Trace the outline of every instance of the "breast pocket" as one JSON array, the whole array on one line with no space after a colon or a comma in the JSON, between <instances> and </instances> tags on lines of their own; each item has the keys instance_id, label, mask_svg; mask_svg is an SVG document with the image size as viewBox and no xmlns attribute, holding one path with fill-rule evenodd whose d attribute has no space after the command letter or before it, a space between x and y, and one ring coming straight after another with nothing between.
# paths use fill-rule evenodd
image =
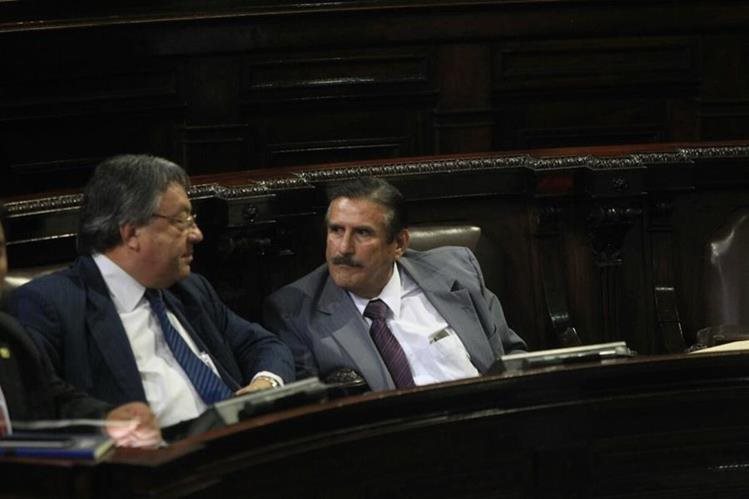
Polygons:
<instances>
[{"instance_id":1,"label":"breast pocket","mask_svg":"<svg viewBox=\"0 0 749 499\"><path fill-rule=\"evenodd\" d=\"M445 329L432 336L429 347L432 351L435 357L445 370L454 373L455 377L467 376L479 374L470 360L470 356L457 334L450 330Z\"/></svg>"}]
</instances>

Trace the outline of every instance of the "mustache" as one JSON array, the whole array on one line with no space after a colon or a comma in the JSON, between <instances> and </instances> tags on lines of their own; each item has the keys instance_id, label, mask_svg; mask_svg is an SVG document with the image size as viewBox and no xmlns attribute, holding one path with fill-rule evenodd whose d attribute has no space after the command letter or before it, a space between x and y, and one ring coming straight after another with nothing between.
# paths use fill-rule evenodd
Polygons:
<instances>
[{"instance_id":1,"label":"mustache","mask_svg":"<svg viewBox=\"0 0 749 499\"><path fill-rule=\"evenodd\" d=\"M340 255L332 258L331 261L334 265L345 265L353 267L362 267L362 264L353 259L352 255Z\"/></svg>"}]
</instances>

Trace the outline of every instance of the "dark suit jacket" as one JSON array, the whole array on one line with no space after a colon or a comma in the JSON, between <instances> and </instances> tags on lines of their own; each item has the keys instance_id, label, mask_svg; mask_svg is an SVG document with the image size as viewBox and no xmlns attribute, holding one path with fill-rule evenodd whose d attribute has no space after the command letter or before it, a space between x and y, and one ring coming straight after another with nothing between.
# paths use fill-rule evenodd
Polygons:
<instances>
[{"instance_id":1,"label":"dark suit jacket","mask_svg":"<svg viewBox=\"0 0 749 499\"><path fill-rule=\"evenodd\" d=\"M324 377L330 372L340 368L351 368L361 374L372 390L390 389L395 387L388 371L368 333L366 323L346 291L338 287L330 277L326 265L322 265L311 273L297 281L280 289L266 300L264 308L264 323L290 346L294 355L298 378L316 375ZM444 247L422 252L409 250L399 261L399 266L418 284L428 299L461 338L475 367L485 373L498 355L527 349L524 341L508 327L500 304L496 296L486 288L479 265L471 251L461 247Z\"/></svg>"},{"instance_id":2,"label":"dark suit jacket","mask_svg":"<svg viewBox=\"0 0 749 499\"><path fill-rule=\"evenodd\" d=\"M116 404L146 400L136 362L125 331L100 272L91 257L85 256L77 259L69 269L38 278L12 292L8 306L41 348L47 352L54 367L64 379L97 398ZM276 337L258 325L242 319L225 306L205 278L194 273L166 290L164 296L167 304L201 350L210 353L221 376L232 390L245 386L258 371L268 371L280 375L286 382L294 379L293 362L288 348Z\"/></svg>"},{"instance_id":3,"label":"dark suit jacket","mask_svg":"<svg viewBox=\"0 0 749 499\"><path fill-rule=\"evenodd\" d=\"M54 372L47 359L43 356L17 321L9 315L0 311L0 378L0 382L12 420L25 420L59 418L102 417L111 409L110 405L92 398L61 380Z\"/></svg>"}]
</instances>

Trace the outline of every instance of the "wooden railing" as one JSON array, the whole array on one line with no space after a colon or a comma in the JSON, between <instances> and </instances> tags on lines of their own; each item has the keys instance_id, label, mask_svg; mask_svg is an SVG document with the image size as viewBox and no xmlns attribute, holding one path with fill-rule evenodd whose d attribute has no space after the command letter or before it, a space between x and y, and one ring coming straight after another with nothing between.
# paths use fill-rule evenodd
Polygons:
<instances>
[{"instance_id":1,"label":"wooden railing","mask_svg":"<svg viewBox=\"0 0 749 499\"><path fill-rule=\"evenodd\" d=\"M99 464L2 458L3 482L0 497L111 498L169 497L214 498L315 498L390 497L394 499L504 497L538 498L745 497L749 489L746 455L749 435L749 413L744 402L749 394L747 353L665 356L547 368L524 374L509 374L333 400L262 415L177 442L156 451L120 449Z\"/></svg>"}]
</instances>

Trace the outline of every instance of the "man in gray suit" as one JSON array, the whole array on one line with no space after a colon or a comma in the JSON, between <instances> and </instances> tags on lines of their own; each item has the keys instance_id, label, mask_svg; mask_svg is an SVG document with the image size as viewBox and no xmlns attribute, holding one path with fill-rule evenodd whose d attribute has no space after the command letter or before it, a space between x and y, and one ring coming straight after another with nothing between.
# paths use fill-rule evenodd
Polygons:
<instances>
[{"instance_id":1,"label":"man in gray suit","mask_svg":"<svg viewBox=\"0 0 749 499\"><path fill-rule=\"evenodd\" d=\"M360 178L340 186L331 192L326 220L327 228L326 263L297 281L278 290L266 300L264 318L268 328L278 333L293 351L298 378L317 375L323 377L340 369L352 369L361 374L372 390L402 388L475 376L487 370L497 356L527 349L524 341L508 327L498 298L486 288L478 262L468 248L443 247L423 252L408 250L409 236L403 199L399 191L382 179Z\"/></svg>"}]
</instances>

